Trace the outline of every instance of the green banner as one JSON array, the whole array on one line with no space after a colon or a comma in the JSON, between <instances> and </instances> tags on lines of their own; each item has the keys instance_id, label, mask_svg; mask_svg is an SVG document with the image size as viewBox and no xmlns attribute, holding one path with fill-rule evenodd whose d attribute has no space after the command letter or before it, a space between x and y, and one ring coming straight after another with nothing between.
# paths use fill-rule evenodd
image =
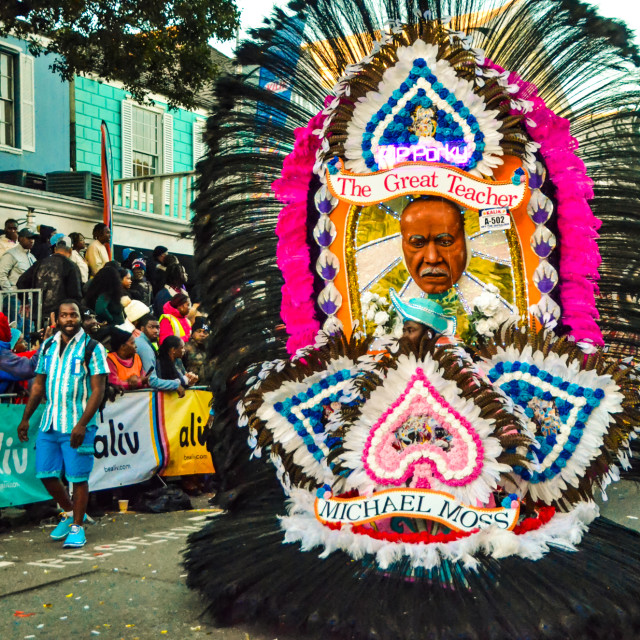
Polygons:
<instances>
[{"instance_id":1,"label":"green banner","mask_svg":"<svg viewBox=\"0 0 640 640\"><path fill-rule=\"evenodd\" d=\"M0 404L0 508L10 506L21 505L51 499L40 480L35 477L35 445L38 428L44 405L38 408L31 419L29 433L29 440L25 443L20 442L17 435L17 428L24 412L24 405Z\"/></svg>"}]
</instances>

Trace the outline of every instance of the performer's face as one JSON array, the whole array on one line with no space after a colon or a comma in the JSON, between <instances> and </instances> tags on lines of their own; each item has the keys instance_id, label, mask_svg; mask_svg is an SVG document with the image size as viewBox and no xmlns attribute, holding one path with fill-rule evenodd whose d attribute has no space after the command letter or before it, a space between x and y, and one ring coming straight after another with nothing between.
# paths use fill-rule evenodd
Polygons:
<instances>
[{"instance_id":1,"label":"performer's face","mask_svg":"<svg viewBox=\"0 0 640 640\"><path fill-rule=\"evenodd\" d=\"M418 286L428 294L441 293L449 289L459 280L466 266L467 256L462 215L454 205L446 201L436 200L415 200L404 209L400 220L404 258L410 274Z\"/></svg>"},{"instance_id":2,"label":"performer's face","mask_svg":"<svg viewBox=\"0 0 640 640\"><path fill-rule=\"evenodd\" d=\"M411 343L414 347L418 348L423 336L426 334L428 329L426 325L410 320L406 320L403 325L403 331L402 338Z\"/></svg>"}]
</instances>

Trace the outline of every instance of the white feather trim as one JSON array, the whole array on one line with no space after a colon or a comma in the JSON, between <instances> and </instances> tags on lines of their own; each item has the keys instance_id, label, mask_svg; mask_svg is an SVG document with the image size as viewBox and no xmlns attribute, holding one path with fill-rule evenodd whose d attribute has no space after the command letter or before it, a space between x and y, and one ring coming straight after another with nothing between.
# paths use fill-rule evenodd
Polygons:
<instances>
[{"instance_id":1,"label":"white feather trim","mask_svg":"<svg viewBox=\"0 0 640 640\"><path fill-rule=\"evenodd\" d=\"M467 569L477 565L476 555L483 554L496 558L517 556L531 560L539 560L552 546L568 551L575 551L589 525L599 514L597 505L592 502L578 503L570 513L558 513L547 523L536 530L517 535L512 532L491 527L465 538L447 543L412 543L377 540L365 535L353 533L350 526L344 526L338 530L329 529L316 519L313 509L315 495L300 489L293 489L288 504L288 515L280 518L280 525L285 534L284 543L300 543L302 551L308 551L321 546L320 558L324 558L337 550L342 550L356 560L368 555L375 555L377 563L383 570L406 556L412 567L430 569L439 565L442 560L462 563Z\"/></svg>"},{"instance_id":2,"label":"white feather trim","mask_svg":"<svg viewBox=\"0 0 640 640\"><path fill-rule=\"evenodd\" d=\"M281 444L286 452L293 455L293 462L301 468L307 476L314 478L322 484L327 483L338 488L341 484L341 479L335 478L325 459L329 452L325 442L328 435L338 426L334 419L322 433L315 434L309 423L309 419L302 414L302 410L308 408L304 403L291 408L305 426L308 434L312 436L315 444L325 457L318 461L309 451L306 444L287 419L280 413L275 410L274 405L301 393L306 393L312 385L332 374L345 369L349 370L354 374L361 369L359 364L344 356L331 361L323 371L312 374L300 382L286 380L277 390L264 393L262 403L256 412L257 417L265 423L275 441ZM318 404L320 395L328 396L338 390L349 398L356 399L360 397L358 388L353 384L353 379L339 382L331 388L323 391L308 402L310 406Z\"/></svg>"}]
</instances>

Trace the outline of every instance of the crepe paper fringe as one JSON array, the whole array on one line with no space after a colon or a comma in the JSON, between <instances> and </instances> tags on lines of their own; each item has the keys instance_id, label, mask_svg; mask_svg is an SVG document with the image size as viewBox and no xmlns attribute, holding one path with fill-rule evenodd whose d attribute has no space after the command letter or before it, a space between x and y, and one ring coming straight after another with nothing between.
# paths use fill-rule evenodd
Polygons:
<instances>
[{"instance_id":1,"label":"crepe paper fringe","mask_svg":"<svg viewBox=\"0 0 640 640\"><path fill-rule=\"evenodd\" d=\"M536 86L490 60L485 58L485 66L507 76L507 82L518 87L516 97L530 102L533 106L526 113L525 126L530 136L538 143L551 181L556 189L557 214L560 256L559 273L560 277L559 292L563 321L577 341L601 346L605 343L596 321L599 316L594 299L599 291L596 283L599 278L598 268L602 260L597 246L598 230L602 223L594 216L587 201L594 197L592 180L587 176L585 164L573 152L578 149L578 141L570 134L570 121L553 113L537 93ZM511 109L511 113L521 115L525 112L520 108Z\"/></svg>"}]
</instances>

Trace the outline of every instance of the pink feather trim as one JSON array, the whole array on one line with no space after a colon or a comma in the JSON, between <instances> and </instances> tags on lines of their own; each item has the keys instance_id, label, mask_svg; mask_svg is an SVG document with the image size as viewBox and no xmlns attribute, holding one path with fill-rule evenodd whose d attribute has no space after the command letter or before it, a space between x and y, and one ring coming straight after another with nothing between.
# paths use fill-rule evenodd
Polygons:
<instances>
[{"instance_id":1,"label":"pink feather trim","mask_svg":"<svg viewBox=\"0 0 640 640\"><path fill-rule=\"evenodd\" d=\"M306 126L295 129L295 143L293 151L285 158L281 177L273 182L272 189L277 198L285 205L279 215L276 231L278 237L277 252L277 264L282 272L285 284L282 288L281 316L289 335L287 349L291 355L299 349L313 343L321 324L315 318L315 310L313 284L313 275L307 239L307 201L316 153L320 146L320 140L312 131L322 128L325 116L318 113Z\"/></svg>"},{"instance_id":2,"label":"pink feather trim","mask_svg":"<svg viewBox=\"0 0 640 640\"><path fill-rule=\"evenodd\" d=\"M533 101L533 110L525 114L525 126L532 139L539 144L550 178L556 189L557 215L559 234L560 263L559 268L559 298L564 322L571 328L571 334L579 341L587 341L597 345L604 345L602 334L596 322L599 316L595 304L595 296L597 292L598 269L601 259L596 241L601 223L593 214L587 201L593 198L592 180L587 176L584 163L574 153L578 146L577 140L571 136L569 121L556 115L537 94L537 88L512 72L508 76L508 84L516 84L520 90L514 95L515 99ZM503 73L505 69L485 58L485 66ZM511 113L518 114L523 111L511 109Z\"/></svg>"}]
</instances>

